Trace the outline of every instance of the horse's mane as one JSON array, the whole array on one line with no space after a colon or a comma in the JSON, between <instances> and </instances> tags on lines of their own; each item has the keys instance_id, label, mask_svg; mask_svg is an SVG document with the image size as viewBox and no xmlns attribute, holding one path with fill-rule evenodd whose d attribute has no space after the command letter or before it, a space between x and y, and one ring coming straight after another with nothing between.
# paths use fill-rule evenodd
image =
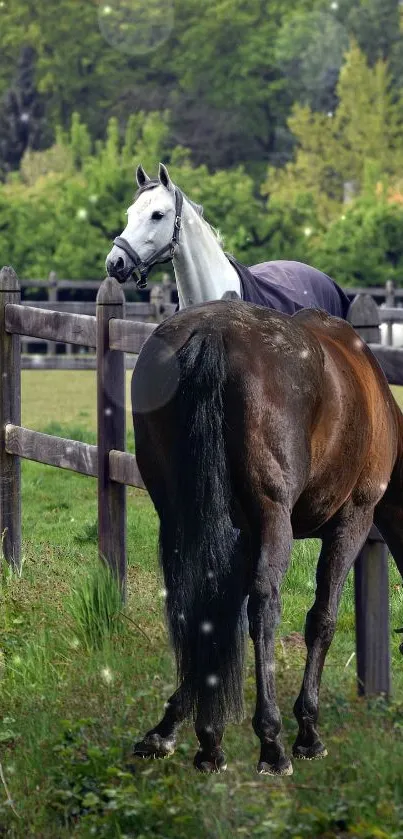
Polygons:
<instances>
[{"instance_id":1,"label":"horse's mane","mask_svg":"<svg viewBox=\"0 0 403 839\"><path fill-rule=\"evenodd\" d=\"M198 204L191 199L181 190L183 197L191 206L195 211L205 225L209 228L220 247L223 247L223 239L218 229L216 229L206 221L203 214L204 212L203 205ZM134 196L134 201L136 201L138 197L145 192L156 188L157 186L161 186L161 181L157 178L153 179L150 179L141 186L139 187Z\"/></svg>"}]
</instances>

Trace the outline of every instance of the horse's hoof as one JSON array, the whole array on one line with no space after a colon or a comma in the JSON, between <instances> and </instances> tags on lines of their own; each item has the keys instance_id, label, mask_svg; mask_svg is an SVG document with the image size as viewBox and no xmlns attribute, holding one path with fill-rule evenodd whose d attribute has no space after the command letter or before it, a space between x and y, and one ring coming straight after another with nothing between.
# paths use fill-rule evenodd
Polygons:
<instances>
[{"instance_id":1,"label":"horse's hoof","mask_svg":"<svg viewBox=\"0 0 403 839\"><path fill-rule=\"evenodd\" d=\"M293 755L295 759L302 760L313 760L325 758L328 754L327 750L323 744L319 740L312 745L307 747L297 744L293 745Z\"/></svg>"},{"instance_id":2,"label":"horse's hoof","mask_svg":"<svg viewBox=\"0 0 403 839\"><path fill-rule=\"evenodd\" d=\"M144 759L154 758L161 759L171 756L175 750L175 740L171 738L163 738L156 733L145 736L143 740L134 744L132 751L132 756L136 757L140 757Z\"/></svg>"},{"instance_id":3,"label":"horse's hoof","mask_svg":"<svg viewBox=\"0 0 403 839\"><path fill-rule=\"evenodd\" d=\"M257 774L276 776L289 776L293 774L293 767L291 762L289 759L285 759L277 765L271 765L265 761L260 760L257 766Z\"/></svg>"},{"instance_id":4,"label":"horse's hoof","mask_svg":"<svg viewBox=\"0 0 403 839\"><path fill-rule=\"evenodd\" d=\"M194 767L200 772L210 774L224 772L227 768L227 764L224 752L220 749L213 755L208 755L200 749L196 754L193 763Z\"/></svg>"}]
</instances>

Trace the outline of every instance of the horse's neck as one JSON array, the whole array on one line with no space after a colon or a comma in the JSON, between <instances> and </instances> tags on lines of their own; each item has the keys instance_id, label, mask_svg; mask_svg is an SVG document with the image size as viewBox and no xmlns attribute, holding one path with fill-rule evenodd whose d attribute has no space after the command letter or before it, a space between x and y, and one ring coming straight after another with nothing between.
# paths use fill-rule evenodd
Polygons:
<instances>
[{"instance_id":1,"label":"horse's neck","mask_svg":"<svg viewBox=\"0 0 403 839\"><path fill-rule=\"evenodd\" d=\"M226 291L235 291L241 297L240 282L238 274L225 255L210 228L185 199L183 206L180 243L174 256L173 261L179 300L179 309L185 308L190 305L220 299Z\"/></svg>"}]
</instances>

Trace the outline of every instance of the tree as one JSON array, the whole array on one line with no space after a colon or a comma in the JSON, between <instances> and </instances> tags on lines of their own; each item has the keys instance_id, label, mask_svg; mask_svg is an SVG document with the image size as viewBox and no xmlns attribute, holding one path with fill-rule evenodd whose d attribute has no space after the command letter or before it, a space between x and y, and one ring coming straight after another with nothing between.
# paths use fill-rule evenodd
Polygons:
<instances>
[{"instance_id":1,"label":"tree","mask_svg":"<svg viewBox=\"0 0 403 839\"><path fill-rule=\"evenodd\" d=\"M378 189L378 195L373 194L359 199L339 216L321 236L313 238L310 243L309 258L311 262L334 278L342 286L383 285L388 278L400 283L403 269L403 207L401 202L391 201Z\"/></svg>"},{"instance_id":2,"label":"tree","mask_svg":"<svg viewBox=\"0 0 403 839\"><path fill-rule=\"evenodd\" d=\"M167 115L140 114L130 119L123 143L120 138L116 119L109 122L106 141L97 141L95 151L81 142L86 136L84 128L76 115L68 132L58 132L58 144L44 152L30 153L24 156L20 172L0 189L0 260L12 264L21 276L46 277L51 268L70 277L100 278L104 271L104 260L112 240L124 228L126 208L132 203L135 186L134 174L136 165L141 162L151 175L156 173L159 160L166 156ZM211 175L205 165L194 167L188 150L178 147L169 156L170 173L173 179L191 198L204 205L206 219L223 234L225 248L248 264L273 258L292 257L302 259L306 251L303 224L307 214L302 207L279 207L274 201L269 209L256 194L254 179L242 166L228 170L218 170Z\"/></svg>"},{"instance_id":3,"label":"tree","mask_svg":"<svg viewBox=\"0 0 403 839\"><path fill-rule=\"evenodd\" d=\"M401 100L396 101L391 91L391 82L386 62L379 60L371 69L357 45L353 43L345 58L337 86L338 108L334 114L314 113L309 107L295 106L287 124L297 140L296 158L281 170L269 169L267 181L263 187L267 195L271 193L290 200L300 192L311 193L318 209L320 220L326 224L339 213L343 200L344 183L353 182L359 192L362 187L370 164L385 177L400 172L403 161L402 137L403 133L403 117Z\"/></svg>"},{"instance_id":4,"label":"tree","mask_svg":"<svg viewBox=\"0 0 403 839\"><path fill-rule=\"evenodd\" d=\"M383 60L392 63L395 55L399 52L402 42L402 37L399 24L401 12L399 0L352 0L341 0L336 14L339 19L343 19L348 30L366 56L371 67L378 61ZM401 82L399 78L398 82L400 87Z\"/></svg>"},{"instance_id":5,"label":"tree","mask_svg":"<svg viewBox=\"0 0 403 839\"><path fill-rule=\"evenodd\" d=\"M0 112L0 167L7 171L18 167L25 152L29 147L34 150L41 148L48 138L43 97L39 95L35 82L35 64L36 54L34 49L29 46L24 46L21 51L17 67L17 73L15 81L4 98L3 106Z\"/></svg>"},{"instance_id":6,"label":"tree","mask_svg":"<svg viewBox=\"0 0 403 839\"><path fill-rule=\"evenodd\" d=\"M289 87L288 92L294 102L304 105L309 105L313 110L334 111L337 106L336 86L344 55L349 45L349 38L345 27L336 17L331 9L315 9L311 11L298 10L292 15L286 18L279 30L276 42L276 56L278 64L287 80Z\"/></svg>"},{"instance_id":7,"label":"tree","mask_svg":"<svg viewBox=\"0 0 403 839\"><path fill-rule=\"evenodd\" d=\"M117 0L106 1L47 0L44 4L31 0L8 0L0 9L2 48L0 55L0 87L9 74L9 66L23 43L34 44L38 54L37 69L38 88L45 96L50 124L69 125L73 111L78 111L93 138L103 139L110 116L117 117L121 137L131 113L170 110L170 148L178 144L188 147L196 164L206 162L211 170L252 160L257 177L268 158L277 163L289 158L291 149L290 135L284 124L292 102L293 90L287 70L277 58L276 45L279 30L286 20L303 10L304 14L322 6L323 0L297 0L291 5L279 0L208 0L201 4L195 0ZM333 79L328 76L323 83L332 87Z\"/></svg>"},{"instance_id":8,"label":"tree","mask_svg":"<svg viewBox=\"0 0 403 839\"><path fill-rule=\"evenodd\" d=\"M251 0L247 4L241 0L207 0L202 5L196 0L186 0L185 4L187 11L177 33L177 44L174 51L174 64L182 89L192 93L200 102L238 114L250 138L246 146L246 155L254 148L254 157L266 159L276 151L276 129L283 121L290 104L286 81L276 57L276 40L279 28L284 19L297 9L319 4L313 0L309 4L302 0L293 4L292 11L280 0L274 0L269 4L260 0ZM247 156L240 151L238 159L245 160Z\"/></svg>"},{"instance_id":9,"label":"tree","mask_svg":"<svg viewBox=\"0 0 403 839\"><path fill-rule=\"evenodd\" d=\"M33 0L12 0L1 12L2 32L2 46L7 56L21 49L22 44L35 45L37 53L37 81L39 91L46 95L49 116L54 124L61 124L65 129L70 122L72 111L78 109L88 124L92 133L105 129L104 111L99 106L112 91L119 72L123 73L127 62L124 56L107 47L98 25L98 0L90 0L84 3L77 3L73 0L51 0L45 3L38 3Z\"/></svg>"}]
</instances>

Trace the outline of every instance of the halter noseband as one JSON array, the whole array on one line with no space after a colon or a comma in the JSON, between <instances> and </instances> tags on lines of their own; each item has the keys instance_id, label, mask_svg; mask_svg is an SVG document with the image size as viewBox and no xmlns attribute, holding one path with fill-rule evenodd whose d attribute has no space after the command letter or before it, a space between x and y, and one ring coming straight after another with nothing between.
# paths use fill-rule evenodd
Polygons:
<instances>
[{"instance_id":1,"label":"halter noseband","mask_svg":"<svg viewBox=\"0 0 403 839\"><path fill-rule=\"evenodd\" d=\"M139 272L139 276L136 280L137 287L140 289L146 288L148 275L152 267L157 263L161 264L169 261L172 259L179 241L180 230L182 218L183 196L179 189L175 186L175 216L174 227L171 242L159 250L150 261L143 261L135 250L131 246L127 240L120 236L116 237L113 243L125 252L134 261L134 269ZM136 196L137 197L143 192L160 184L159 180L150 180L140 188ZM158 258L168 251L168 253L165 259Z\"/></svg>"}]
</instances>

